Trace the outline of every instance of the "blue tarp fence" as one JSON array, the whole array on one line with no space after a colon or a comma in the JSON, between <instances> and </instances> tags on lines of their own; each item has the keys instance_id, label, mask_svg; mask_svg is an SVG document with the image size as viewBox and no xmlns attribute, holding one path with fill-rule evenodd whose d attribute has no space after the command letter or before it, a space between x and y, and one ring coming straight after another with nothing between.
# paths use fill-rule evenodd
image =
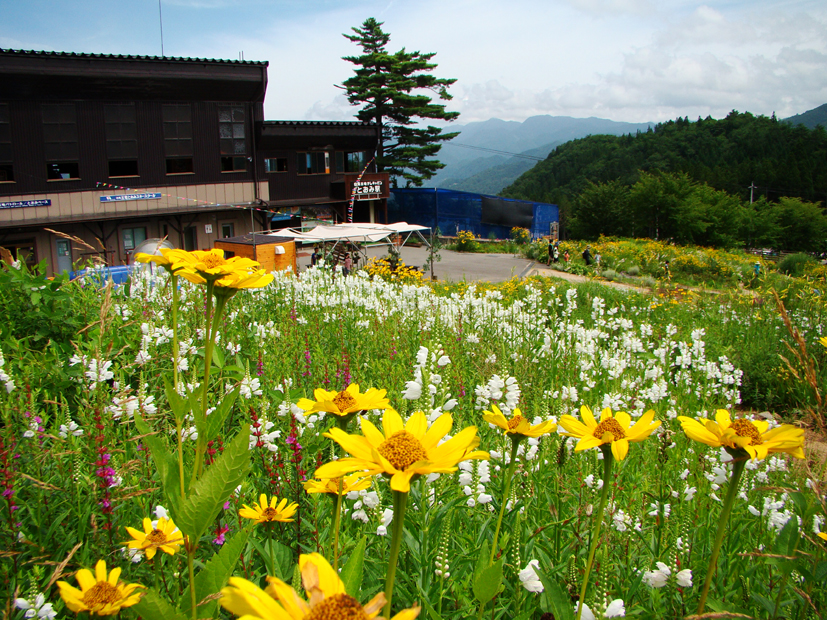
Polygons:
<instances>
[{"instance_id":1,"label":"blue tarp fence","mask_svg":"<svg viewBox=\"0 0 827 620\"><path fill-rule=\"evenodd\" d=\"M473 193L442 189L415 188L411 189L392 189L388 201L388 216L390 222L401 221L433 228L438 226L442 235L455 236L459 230L471 230L477 237L486 238L492 236L502 239L509 238L512 226L526 227L534 238L550 235L551 223L559 221L559 211L557 205L496 197Z\"/></svg>"}]
</instances>

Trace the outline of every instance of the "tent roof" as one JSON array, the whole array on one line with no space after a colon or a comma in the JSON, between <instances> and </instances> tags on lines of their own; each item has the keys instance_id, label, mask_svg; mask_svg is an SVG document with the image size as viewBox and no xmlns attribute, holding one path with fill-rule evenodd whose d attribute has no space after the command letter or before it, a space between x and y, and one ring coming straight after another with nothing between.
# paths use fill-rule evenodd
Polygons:
<instances>
[{"instance_id":1,"label":"tent roof","mask_svg":"<svg viewBox=\"0 0 827 620\"><path fill-rule=\"evenodd\" d=\"M429 229L427 227L409 224L405 222L400 222L386 225L371 223L352 223L329 226L320 225L307 232L301 232L294 229L284 229L276 231L279 236L290 237L300 241L312 243L323 241L346 240L351 241L372 242L384 239L393 234Z\"/></svg>"}]
</instances>

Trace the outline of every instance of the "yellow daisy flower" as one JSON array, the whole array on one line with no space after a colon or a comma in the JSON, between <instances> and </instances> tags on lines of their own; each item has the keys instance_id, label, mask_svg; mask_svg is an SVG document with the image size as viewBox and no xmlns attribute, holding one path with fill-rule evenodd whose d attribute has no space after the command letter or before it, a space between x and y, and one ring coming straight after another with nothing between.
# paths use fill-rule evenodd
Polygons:
<instances>
[{"instance_id":1,"label":"yellow daisy flower","mask_svg":"<svg viewBox=\"0 0 827 620\"><path fill-rule=\"evenodd\" d=\"M827 337L823 337L819 339L819 343L826 348L827 348Z\"/></svg>"},{"instance_id":2,"label":"yellow daisy flower","mask_svg":"<svg viewBox=\"0 0 827 620\"><path fill-rule=\"evenodd\" d=\"M308 602L300 597L291 586L277 578L268 576L269 587L263 590L243 578L231 577L228 586L222 589L221 606L244 620L308 620L342 618L383 620L378 614L385 603L385 595L381 591L365 606L346 593L343 582L324 557L317 553L300 555L299 565L304 588L309 596ZM421 611L418 606L398 612L391 620L415 620Z\"/></svg>"},{"instance_id":3,"label":"yellow daisy flower","mask_svg":"<svg viewBox=\"0 0 827 620\"><path fill-rule=\"evenodd\" d=\"M569 415L565 415L560 418L559 423L566 431L563 435L579 438L574 452L581 451L611 443L611 450L615 459L619 461L624 459L628 451L629 442L640 442L647 438L654 430L660 426L660 421L654 421L654 411L650 410L642 415L640 419L631 427L631 418L627 412L619 411L613 415L610 408L606 408L601 412L600 423L597 423L590 409L584 405L581 409L582 422Z\"/></svg>"},{"instance_id":4,"label":"yellow daisy flower","mask_svg":"<svg viewBox=\"0 0 827 620\"><path fill-rule=\"evenodd\" d=\"M522 414L519 408L515 408L509 421L495 403L491 406L492 411L485 411L483 415L484 420L500 428L508 435L522 437L538 437L553 432L557 429L557 425L553 421L547 420L533 426Z\"/></svg>"},{"instance_id":5,"label":"yellow daisy flower","mask_svg":"<svg viewBox=\"0 0 827 620\"><path fill-rule=\"evenodd\" d=\"M235 272L216 281L215 284L215 294L219 295L224 294L230 296L241 289L252 288L261 288L266 286L275 279L273 273L268 273L263 269L254 269L246 273L242 271Z\"/></svg>"},{"instance_id":6,"label":"yellow daisy flower","mask_svg":"<svg viewBox=\"0 0 827 620\"><path fill-rule=\"evenodd\" d=\"M823 539L823 540L827 541L827 533L820 532L816 534L818 537Z\"/></svg>"},{"instance_id":7,"label":"yellow daisy flower","mask_svg":"<svg viewBox=\"0 0 827 620\"><path fill-rule=\"evenodd\" d=\"M181 268L180 275L195 284L203 284L209 281L213 282L235 274L245 276L261 266L258 262L248 258L236 256L228 259L224 259L224 253L222 249L215 248L207 251L193 251L189 252L179 249L168 250L164 257L171 260L175 269Z\"/></svg>"},{"instance_id":8,"label":"yellow daisy flower","mask_svg":"<svg viewBox=\"0 0 827 620\"><path fill-rule=\"evenodd\" d=\"M177 552L184 541L182 534L175 525L172 519L159 518L154 528L149 518L143 518L143 532L131 527L126 527L127 531L134 540L128 542L128 547L145 551L148 559L152 559L158 550L173 555Z\"/></svg>"},{"instance_id":9,"label":"yellow daisy flower","mask_svg":"<svg viewBox=\"0 0 827 620\"><path fill-rule=\"evenodd\" d=\"M161 267L162 267L174 275L180 270L184 268L181 264L174 268L172 259L167 254L172 250L168 248L160 248L161 255L142 253L137 253L134 258L137 262L144 263L152 262Z\"/></svg>"},{"instance_id":10,"label":"yellow daisy flower","mask_svg":"<svg viewBox=\"0 0 827 620\"><path fill-rule=\"evenodd\" d=\"M752 460L767 458L769 453L784 452L798 458L804 458L803 444L804 440L804 430L788 424L783 424L768 431L769 423L765 420L750 421L744 418L732 419L728 410L720 409L716 411L716 421L679 416L678 418L686 435L692 439L713 447L723 447L731 451L743 450L747 452Z\"/></svg>"},{"instance_id":11,"label":"yellow daisy flower","mask_svg":"<svg viewBox=\"0 0 827 620\"><path fill-rule=\"evenodd\" d=\"M132 606L139 602L142 594L135 591L145 586L138 584L128 584L118 581L121 572L121 568L115 568L107 574L105 560L100 560L96 563L94 576L89 569L80 569L75 576L80 589L75 588L64 581L57 582L61 597L69 609L75 613L86 612L96 615L104 616L117 614L123 608Z\"/></svg>"},{"instance_id":12,"label":"yellow daisy flower","mask_svg":"<svg viewBox=\"0 0 827 620\"><path fill-rule=\"evenodd\" d=\"M372 387L362 394L358 384L352 383L344 390L339 392L329 391L319 388L314 391L314 400L303 398L296 403L298 407L310 413L319 412L325 412L340 416L346 416L359 411L377 409L388 409L390 405L386 396L386 390L379 390Z\"/></svg>"},{"instance_id":13,"label":"yellow daisy flower","mask_svg":"<svg viewBox=\"0 0 827 620\"><path fill-rule=\"evenodd\" d=\"M352 491L356 492L369 488L371 484L371 480L369 476L365 478L365 474L357 472L346 477L321 480L311 479L303 483L304 488L308 494L325 493L336 495L345 495Z\"/></svg>"},{"instance_id":14,"label":"yellow daisy flower","mask_svg":"<svg viewBox=\"0 0 827 620\"><path fill-rule=\"evenodd\" d=\"M316 478L335 478L357 471L365 471L370 475L383 474L391 479L391 489L405 493L410 490L410 482L416 476L434 473L450 473L456 471L458 463L471 458L489 459L488 452L475 451L480 441L475 426L467 427L443 444L439 443L452 428L452 416L445 412L429 426L427 418L422 411L414 412L405 425L396 410L388 409L384 413L381 433L369 420L361 419L362 435L351 435L336 427L332 428L324 435L333 439L354 457L344 458L325 464L314 473Z\"/></svg>"},{"instance_id":15,"label":"yellow daisy flower","mask_svg":"<svg viewBox=\"0 0 827 620\"><path fill-rule=\"evenodd\" d=\"M298 509L298 504L294 502L287 506L287 499L282 499L278 506L276 505L277 499L274 495L268 505L267 494L261 494L258 502L251 508L245 504L238 514L242 517L253 520L257 523L284 522L291 522Z\"/></svg>"}]
</instances>

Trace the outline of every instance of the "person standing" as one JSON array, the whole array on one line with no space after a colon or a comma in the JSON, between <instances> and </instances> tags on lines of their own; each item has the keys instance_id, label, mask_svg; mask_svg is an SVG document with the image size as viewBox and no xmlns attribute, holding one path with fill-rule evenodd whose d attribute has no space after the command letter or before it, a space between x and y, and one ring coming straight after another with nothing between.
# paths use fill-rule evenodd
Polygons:
<instances>
[{"instance_id":1,"label":"person standing","mask_svg":"<svg viewBox=\"0 0 827 620\"><path fill-rule=\"evenodd\" d=\"M548 247L548 260L547 264L550 265L554 257L554 245L551 240L549 240Z\"/></svg>"},{"instance_id":2,"label":"person standing","mask_svg":"<svg viewBox=\"0 0 827 620\"><path fill-rule=\"evenodd\" d=\"M553 262L555 263L559 263L559 241L555 241L553 251Z\"/></svg>"},{"instance_id":3,"label":"person standing","mask_svg":"<svg viewBox=\"0 0 827 620\"><path fill-rule=\"evenodd\" d=\"M343 272L345 276L349 275L349 274L352 269L352 256L349 251L345 256L343 264Z\"/></svg>"},{"instance_id":4,"label":"person standing","mask_svg":"<svg viewBox=\"0 0 827 620\"><path fill-rule=\"evenodd\" d=\"M582 252L582 257L585 262L586 266L590 266L591 264L591 257L590 246L586 246L586 249Z\"/></svg>"}]
</instances>

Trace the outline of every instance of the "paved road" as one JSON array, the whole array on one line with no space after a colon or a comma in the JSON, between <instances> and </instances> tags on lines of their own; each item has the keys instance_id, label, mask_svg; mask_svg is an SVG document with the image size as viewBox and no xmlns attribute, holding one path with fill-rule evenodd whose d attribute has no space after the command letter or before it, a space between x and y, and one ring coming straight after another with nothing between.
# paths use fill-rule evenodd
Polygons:
<instances>
[{"instance_id":1,"label":"paved road","mask_svg":"<svg viewBox=\"0 0 827 620\"><path fill-rule=\"evenodd\" d=\"M449 281L478 281L499 282L506 281L514 277L527 277L533 275L558 278L572 282L591 282L591 278L554 270L544 264L511 254L461 253L442 249L440 253L442 260L434 264L434 273L438 280ZM422 268L427 258L428 250L424 247L406 247L401 248L401 257L406 264ZM311 249L306 248L298 254L299 269L304 270L309 266ZM376 246L368 249L368 257L380 257L387 255L387 246ZM600 280L599 283L616 288L627 290L637 290L633 287L625 284Z\"/></svg>"},{"instance_id":2,"label":"paved road","mask_svg":"<svg viewBox=\"0 0 827 620\"><path fill-rule=\"evenodd\" d=\"M525 277L532 268L535 262L510 254L472 254L455 252L443 249L440 253L442 260L435 263L434 273L438 280L456 281L480 281L499 282L506 281L514 277ZM426 247L406 247L401 248L401 257L405 264L423 268L428 252ZM306 248L298 254L298 262L300 270L305 270L310 263L310 250ZM387 255L387 246L377 246L368 249L368 257L380 257Z\"/></svg>"}]
</instances>

